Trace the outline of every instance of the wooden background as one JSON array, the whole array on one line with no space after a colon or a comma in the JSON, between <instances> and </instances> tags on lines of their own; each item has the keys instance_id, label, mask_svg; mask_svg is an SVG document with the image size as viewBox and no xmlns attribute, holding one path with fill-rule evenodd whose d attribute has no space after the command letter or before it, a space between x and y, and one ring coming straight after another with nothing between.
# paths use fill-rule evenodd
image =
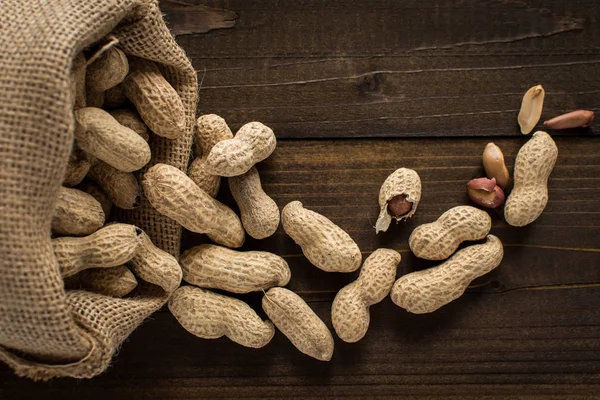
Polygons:
<instances>
[{"instance_id":1,"label":"wooden background","mask_svg":"<svg viewBox=\"0 0 600 400\"><path fill-rule=\"evenodd\" d=\"M433 265L411 255L406 241L413 228L437 218L444 210L468 202L464 188L467 181L482 175L481 153L486 143L494 140L504 151L511 171L518 148L528 139L519 133L516 118L522 94L531 86L542 83L547 91L543 120L580 107L598 111L600 88L600 8L595 0L492 0L488 1L386 0L189 0L160 2L170 27L197 69L201 83L199 112L221 114L234 129L254 119L273 127L279 144L273 156L259 166L264 187L281 207L294 199L332 219L357 241L365 257L378 247L391 247L403 253L398 275ZM280 332L265 349L246 349L224 338L210 341L198 339L181 328L165 308L132 334L105 375L86 381L60 380L36 384L16 377L5 367L0 365L0 398L131 399L313 397L500 399L509 398L600 398L600 142L596 128L555 134L560 156L549 183L550 201L543 215L532 225L519 229L510 227L493 212L493 232L503 240L506 255L499 269L476 281L462 298L430 315L412 315L393 305L389 298L371 308L371 328L363 341L349 345L337 339L333 360L326 364L300 354ZM289 288L299 293L330 327L330 305L337 291L357 274L329 274L312 267L281 229L271 238L262 241L248 240L244 248L269 250L284 256L293 270ZM377 195L384 178L399 166L417 169L423 183L423 198L413 219L376 236L373 228L378 212ZM202 236L185 232L184 247L205 241ZM260 312L260 294L241 296ZM224 186L220 196L231 205L231 197Z\"/></svg>"}]
</instances>

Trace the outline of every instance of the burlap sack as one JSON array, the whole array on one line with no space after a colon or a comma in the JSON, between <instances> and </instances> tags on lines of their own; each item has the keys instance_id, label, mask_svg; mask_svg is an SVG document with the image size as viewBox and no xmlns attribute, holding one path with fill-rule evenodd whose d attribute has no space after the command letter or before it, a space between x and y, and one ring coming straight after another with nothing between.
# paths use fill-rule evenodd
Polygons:
<instances>
[{"instance_id":1,"label":"burlap sack","mask_svg":"<svg viewBox=\"0 0 600 400\"><path fill-rule=\"evenodd\" d=\"M168 31L156 3L148 0L11 0L1 2L0 9L0 348L0 358L20 375L39 380L63 376L89 378L105 370L118 346L148 316L163 305L167 296L158 286L142 285L132 298L116 299L81 291L66 293L51 246L50 237L51 217L72 144L74 125L70 87L70 72L73 59L81 50L112 32L126 53L158 61L166 77L179 93L187 110L188 135L184 139L170 140L155 137L151 142L154 163L165 162L182 169L186 167L190 151L191 133L197 98L196 75L188 59ZM126 218L146 231L155 244L175 255L179 252L180 228L176 223L159 215L145 203Z\"/></svg>"}]
</instances>

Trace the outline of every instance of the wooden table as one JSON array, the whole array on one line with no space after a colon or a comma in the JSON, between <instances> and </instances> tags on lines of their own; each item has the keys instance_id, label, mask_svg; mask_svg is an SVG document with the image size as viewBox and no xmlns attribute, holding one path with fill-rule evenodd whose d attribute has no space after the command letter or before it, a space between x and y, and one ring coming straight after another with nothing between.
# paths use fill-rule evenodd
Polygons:
<instances>
[{"instance_id":1,"label":"wooden table","mask_svg":"<svg viewBox=\"0 0 600 400\"><path fill-rule=\"evenodd\" d=\"M412 256L406 240L415 226L432 221L452 206L469 204L465 191L466 181L482 175L481 154L485 144L492 140L504 150L511 171L518 148L529 139L519 133L516 120L522 94L531 86L542 83L547 91L543 119L579 108L598 110L600 90L600 8L595 0L511 0L442 2L433 0L310 0L287 1L265 0L161 1L168 23L194 64L201 82L199 113L216 113L224 117L234 130L249 121L261 121L275 129L279 145L273 156L259 166L264 187L281 207L294 199L332 219L355 239L365 256L381 246L402 252L398 275L435 265ZM510 398L600 398L600 139L593 128L555 134L560 156L549 183L550 203L536 223L521 229L510 227L493 211L493 231L505 244L505 258L498 269L473 283L462 298L430 315L412 315L395 306L388 298L371 309L371 328L362 342L348 345L337 338L332 362L319 362L299 353L280 332L266 348L251 351L225 339L201 340L183 330L165 308L132 334L105 375L87 381L60 380L37 384L15 377L5 366L0 367L0 398L125 399L315 397L499 399ZM330 305L337 291L357 275L325 273L310 265L281 227L273 237L263 241L248 240L244 248L273 251L284 256L293 270L289 288L299 293L330 327ZM375 235L378 189L387 175L400 166L417 170L423 182L423 196L416 215L408 222L395 225L385 234ZM204 241L201 236L185 232L185 248ZM259 311L261 294L241 296ZM232 205L226 186L220 196Z\"/></svg>"}]
</instances>

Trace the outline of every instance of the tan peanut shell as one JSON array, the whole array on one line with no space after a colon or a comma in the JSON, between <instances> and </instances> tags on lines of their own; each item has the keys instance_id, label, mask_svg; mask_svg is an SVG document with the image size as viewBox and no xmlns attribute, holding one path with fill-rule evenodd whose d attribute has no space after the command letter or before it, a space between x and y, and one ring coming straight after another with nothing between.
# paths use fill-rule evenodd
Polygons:
<instances>
[{"instance_id":1,"label":"tan peanut shell","mask_svg":"<svg viewBox=\"0 0 600 400\"><path fill-rule=\"evenodd\" d=\"M196 185L185 173L170 165L159 163L150 168L144 175L142 184L145 195L155 209L162 214L176 221L188 230L198 233L206 233L215 243L234 248L241 247L244 242L245 234L241 222L237 216L231 209L211 197Z\"/></svg>"},{"instance_id":2,"label":"tan peanut shell","mask_svg":"<svg viewBox=\"0 0 600 400\"><path fill-rule=\"evenodd\" d=\"M73 95L74 99L74 109L86 107L86 76L87 64L85 56L81 51L74 59L72 68L71 77L71 84L72 86L71 91Z\"/></svg>"},{"instance_id":3,"label":"tan peanut shell","mask_svg":"<svg viewBox=\"0 0 600 400\"><path fill-rule=\"evenodd\" d=\"M202 156L198 158L196 158L192 161L188 169L187 174L194 183L212 197L216 197L220 188L221 177L217 175L212 174L207 171L205 163L207 156Z\"/></svg>"},{"instance_id":4,"label":"tan peanut shell","mask_svg":"<svg viewBox=\"0 0 600 400\"><path fill-rule=\"evenodd\" d=\"M449 259L438 266L404 275L395 282L391 291L392 301L397 305L412 313L419 314L432 312L447 304L461 296L472 281L476 278L488 273L499 265L503 257L503 247L501 242L496 236L488 235L486 243L467 247L457 252Z\"/></svg>"},{"instance_id":5,"label":"tan peanut shell","mask_svg":"<svg viewBox=\"0 0 600 400\"><path fill-rule=\"evenodd\" d=\"M87 156L84 151L79 148L78 146L74 145L68 161L67 167L63 181L63 185L69 187L76 186L81 183L89 171L91 164Z\"/></svg>"},{"instance_id":6,"label":"tan peanut shell","mask_svg":"<svg viewBox=\"0 0 600 400\"><path fill-rule=\"evenodd\" d=\"M86 86L86 107L88 107L99 108L103 106L105 98L105 92L99 91L95 91Z\"/></svg>"},{"instance_id":7,"label":"tan peanut shell","mask_svg":"<svg viewBox=\"0 0 600 400\"><path fill-rule=\"evenodd\" d=\"M109 89L104 92L104 101L102 107L106 109L111 109L123 107L127 105L128 100L123 91L122 83L115 86Z\"/></svg>"},{"instance_id":8,"label":"tan peanut shell","mask_svg":"<svg viewBox=\"0 0 600 400\"><path fill-rule=\"evenodd\" d=\"M105 224L105 215L99 202L95 200L92 196L80 190L71 188L60 187L57 201L52 220L52 229L53 233L60 235L79 236L88 235L100 229Z\"/></svg>"},{"instance_id":9,"label":"tan peanut shell","mask_svg":"<svg viewBox=\"0 0 600 400\"><path fill-rule=\"evenodd\" d=\"M185 136L186 120L185 110L181 99L176 91L163 76L155 62L134 57L130 61L130 72L127 78L122 83L123 90L126 96L135 106L138 112L151 131L160 136L172 139Z\"/></svg>"},{"instance_id":10,"label":"tan peanut shell","mask_svg":"<svg viewBox=\"0 0 600 400\"><path fill-rule=\"evenodd\" d=\"M134 256L139 244L138 231L134 225L115 223L104 227L90 235L83 237L63 237L52 239L53 250L63 277L69 277L87 268L109 268L125 264Z\"/></svg>"},{"instance_id":11,"label":"tan peanut shell","mask_svg":"<svg viewBox=\"0 0 600 400\"><path fill-rule=\"evenodd\" d=\"M465 241L479 240L485 238L491 228L491 218L486 212L477 208L470 206L458 206L452 208L444 213L434 222L421 225L413 230L409 238L409 245L411 250L417 257L429 260L442 260L447 258L454 253L460 244Z\"/></svg>"},{"instance_id":12,"label":"tan peanut shell","mask_svg":"<svg viewBox=\"0 0 600 400\"><path fill-rule=\"evenodd\" d=\"M233 135L225 120L221 117L215 114L209 114L207 115L202 115L197 119L194 131L194 138L197 148L197 153L207 156L216 143L225 140L233 139Z\"/></svg>"},{"instance_id":13,"label":"tan peanut shell","mask_svg":"<svg viewBox=\"0 0 600 400\"><path fill-rule=\"evenodd\" d=\"M375 228L377 234L381 231L386 232L393 218L397 221L408 219L416 212L421 196L421 181L417 172L411 169L401 168L395 171L387 177L382 186L379 193L379 199L380 213ZM394 197L405 195L405 201L412 203L411 211L399 216L390 215L388 204Z\"/></svg>"},{"instance_id":14,"label":"tan peanut shell","mask_svg":"<svg viewBox=\"0 0 600 400\"><path fill-rule=\"evenodd\" d=\"M168 308L184 329L196 336L206 339L215 339L225 336L231 340L243 346L253 348L262 348L270 342L275 332L273 324L269 321L264 321L243 301L211 292L207 290L190 286L183 286L176 290L169 299Z\"/></svg>"},{"instance_id":15,"label":"tan peanut shell","mask_svg":"<svg viewBox=\"0 0 600 400\"><path fill-rule=\"evenodd\" d=\"M367 332L370 321L369 307L380 302L389 294L396 277L397 266L401 259L400 254L394 250L381 248L374 251L364 262L358 279L340 290L333 301L331 313L333 326L338 336L346 342L352 343L361 340Z\"/></svg>"},{"instance_id":16,"label":"tan peanut shell","mask_svg":"<svg viewBox=\"0 0 600 400\"><path fill-rule=\"evenodd\" d=\"M279 208L273 199L266 194L262 188L259 174L256 167L252 167L249 171L242 175L228 178L230 191L239 207L243 226L248 234L255 239L263 239L272 236L279 226L280 218Z\"/></svg>"},{"instance_id":17,"label":"tan peanut shell","mask_svg":"<svg viewBox=\"0 0 600 400\"><path fill-rule=\"evenodd\" d=\"M108 111L111 116L120 124L136 132L140 136L147 142L149 141L149 135L148 128L143 121L137 112L133 110L125 108L121 108Z\"/></svg>"},{"instance_id":18,"label":"tan peanut shell","mask_svg":"<svg viewBox=\"0 0 600 400\"><path fill-rule=\"evenodd\" d=\"M120 298L125 296L131 292L136 288L138 283L133 273L124 265L108 268L96 268L85 270L81 272L81 280L83 288L90 291L108 296Z\"/></svg>"},{"instance_id":19,"label":"tan peanut shell","mask_svg":"<svg viewBox=\"0 0 600 400\"><path fill-rule=\"evenodd\" d=\"M113 46L100 55L98 58L88 65L87 70L87 79L88 85L91 90L103 92L119 84L126 76L129 70L129 65L125 53L118 48Z\"/></svg>"},{"instance_id":20,"label":"tan peanut shell","mask_svg":"<svg viewBox=\"0 0 600 400\"><path fill-rule=\"evenodd\" d=\"M285 232L302 248L302 252L313 265L327 272L352 272L360 267L362 257L359 247L348 234L326 217L303 207L301 202L293 201L286 205L282 212L282 222Z\"/></svg>"},{"instance_id":21,"label":"tan peanut shell","mask_svg":"<svg viewBox=\"0 0 600 400\"><path fill-rule=\"evenodd\" d=\"M105 216L105 220L108 220L109 218L112 207L112 202L108 196L97 186L89 181L85 181L76 188L90 195L99 202L101 206Z\"/></svg>"},{"instance_id":22,"label":"tan peanut shell","mask_svg":"<svg viewBox=\"0 0 600 400\"><path fill-rule=\"evenodd\" d=\"M182 277L182 271L180 265L173 256L154 245L146 233L142 231L139 235L139 245L135 254L128 264L134 273L141 279L145 281L162 287L167 293L171 293L179 287Z\"/></svg>"},{"instance_id":23,"label":"tan peanut shell","mask_svg":"<svg viewBox=\"0 0 600 400\"><path fill-rule=\"evenodd\" d=\"M194 132L194 137L196 145L196 154L199 156L193 160L188 169L187 175L202 189L208 193L211 197L216 197L220 187L221 176L212 174L207 170L206 161L211 150L218 141L233 139L233 134L223 118L214 114L200 116L197 120Z\"/></svg>"},{"instance_id":24,"label":"tan peanut shell","mask_svg":"<svg viewBox=\"0 0 600 400\"><path fill-rule=\"evenodd\" d=\"M219 289L234 293L248 293L254 291L266 290L275 286L285 286L291 278L291 273L287 263L283 258L271 253L260 251L254 251L240 252L223 247L209 244L202 244L185 251L180 258L181 267L183 271L183 280L198 287Z\"/></svg>"},{"instance_id":25,"label":"tan peanut shell","mask_svg":"<svg viewBox=\"0 0 600 400\"><path fill-rule=\"evenodd\" d=\"M210 152L206 161L206 167L209 172L216 175L229 177L243 174L249 170L253 165L267 158L275 150L276 144L276 138L272 130L268 127L259 122L250 122L241 127L233 139L225 140L216 143Z\"/></svg>"},{"instance_id":26,"label":"tan peanut shell","mask_svg":"<svg viewBox=\"0 0 600 400\"><path fill-rule=\"evenodd\" d=\"M140 189L137 181L133 173L120 171L101 161L97 161L89 171L88 176L99 185L116 207L123 209L132 209L137 208L140 204Z\"/></svg>"},{"instance_id":27,"label":"tan peanut shell","mask_svg":"<svg viewBox=\"0 0 600 400\"><path fill-rule=\"evenodd\" d=\"M558 150L554 141L547 132L537 131L526 144L521 147L515 161L514 176L514 186L505 204L504 215L507 222L513 226L525 226L536 220L542 213L548 202L548 195L547 182L557 160Z\"/></svg>"},{"instance_id":28,"label":"tan peanut shell","mask_svg":"<svg viewBox=\"0 0 600 400\"><path fill-rule=\"evenodd\" d=\"M101 109L92 107L87 107L75 111L75 118L77 122L75 133L78 145L88 153L107 163L116 169L126 172L130 172L140 169L148 163L151 155L148 143L133 130L120 124L107 112Z\"/></svg>"},{"instance_id":29,"label":"tan peanut shell","mask_svg":"<svg viewBox=\"0 0 600 400\"><path fill-rule=\"evenodd\" d=\"M334 340L328 328L301 297L287 289L278 287L269 289L262 298L262 307L267 315L275 325L292 343L301 352L322 361L329 361L332 357L334 349Z\"/></svg>"}]
</instances>

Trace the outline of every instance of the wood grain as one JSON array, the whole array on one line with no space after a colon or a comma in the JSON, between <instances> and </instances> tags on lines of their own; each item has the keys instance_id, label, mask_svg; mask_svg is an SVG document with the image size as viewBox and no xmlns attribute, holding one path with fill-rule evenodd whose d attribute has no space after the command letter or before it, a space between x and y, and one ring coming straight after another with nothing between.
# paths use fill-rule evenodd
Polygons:
<instances>
[{"instance_id":1,"label":"wood grain","mask_svg":"<svg viewBox=\"0 0 600 400\"><path fill-rule=\"evenodd\" d=\"M408 235L417 225L432 221L452 206L470 204L464 188L468 180L483 175L480 156L486 143L492 140L503 149L510 172L519 148L528 138L519 133L516 118L522 94L532 85L542 83L547 91L543 119L578 108L597 110L600 91L600 10L595 1L507 0L441 2L433 0L295 0L171 0L160 3L170 27L197 69L201 85L198 112L221 114L235 130L248 121L258 120L274 128L279 144L273 156L258 166L265 191L282 207L293 199L328 217L352 235L365 257L380 246L399 250L402 255L398 276L437 264L415 258L408 249ZM130 336L106 375L85 381L62 380L36 384L16 377L5 367L0 365L0 399L40 398L117 399L243 398L568 399L600 399L600 138L594 125L591 129L554 132L560 155L549 182L549 204L539 220L525 228L510 227L492 210L493 231L505 244L505 258L499 268L474 282L463 297L430 315L412 315L395 306L388 298L371 309L371 327L364 340L350 345L337 339L332 362L322 363L300 354L279 331L270 345L258 350L243 348L226 339L201 340L183 330L164 308ZM260 241L248 239L243 249L268 250L284 256L293 271L289 288L301 294L331 329L330 306L337 291L359 274L328 274L312 266L280 227L273 237ZM381 182L398 167L414 168L423 180L423 196L415 217L376 236L374 227L378 212L377 197ZM184 249L207 241L206 236L184 232ZM264 317L260 307L261 293L239 295ZM225 182L218 197L236 209Z\"/></svg>"},{"instance_id":2,"label":"wood grain","mask_svg":"<svg viewBox=\"0 0 600 400\"><path fill-rule=\"evenodd\" d=\"M576 108L596 108L600 86L595 77L600 66L598 13L593 0L581 1L567 7L561 0L524 2L509 0L478 1L464 0L450 7L433 0L393 1L328 1L326 5L319 1L300 1L290 2L237 0L203 2L233 9L239 16L235 29L208 33L200 39L194 34L177 38L204 78L198 108L201 113L218 113L237 128L246 121L259 120L271 126L284 138L480 136L519 136L514 116L520 105L520 98L529 87L541 82L548 93L543 118L549 118Z\"/></svg>"}]
</instances>

